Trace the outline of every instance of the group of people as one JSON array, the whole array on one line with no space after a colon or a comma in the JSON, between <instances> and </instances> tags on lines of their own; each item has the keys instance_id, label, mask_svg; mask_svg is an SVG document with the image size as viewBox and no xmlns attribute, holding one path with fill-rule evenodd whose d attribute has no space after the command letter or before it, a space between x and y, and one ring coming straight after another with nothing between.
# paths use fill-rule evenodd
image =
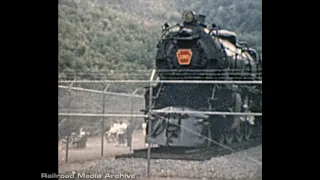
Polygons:
<instances>
[{"instance_id":1,"label":"group of people","mask_svg":"<svg viewBox=\"0 0 320 180\"><path fill-rule=\"evenodd\" d=\"M130 146L131 146L132 129L130 125L129 126L121 120L120 121L114 122L109 130L109 131L106 132L108 142L113 142L117 141L119 145L125 145L125 140L127 136L127 145Z\"/></svg>"},{"instance_id":2,"label":"group of people","mask_svg":"<svg viewBox=\"0 0 320 180\"><path fill-rule=\"evenodd\" d=\"M128 147L131 147L132 139L133 127L131 123L127 124L125 123L121 120L118 121L114 121L112 125L108 131L106 133L106 137L108 142L111 143L117 142L118 145L123 145L127 144ZM145 139L146 136L146 125L145 121L142 125L143 135Z\"/></svg>"},{"instance_id":3,"label":"group of people","mask_svg":"<svg viewBox=\"0 0 320 180\"><path fill-rule=\"evenodd\" d=\"M64 144L67 144L68 142L69 148L84 148L86 147L87 139L89 132L86 132L84 128L80 128L80 131L78 135L76 132L72 132L70 136L68 138L67 136L63 138L61 142Z\"/></svg>"}]
</instances>

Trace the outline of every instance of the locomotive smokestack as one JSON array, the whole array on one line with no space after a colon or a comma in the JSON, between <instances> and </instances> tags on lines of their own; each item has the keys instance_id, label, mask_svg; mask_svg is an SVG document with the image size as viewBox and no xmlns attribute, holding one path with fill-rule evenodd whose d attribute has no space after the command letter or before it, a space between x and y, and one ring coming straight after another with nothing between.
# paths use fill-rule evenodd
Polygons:
<instances>
[{"instance_id":1,"label":"locomotive smokestack","mask_svg":"<svg viewBox=\"0 0 320 180\"><path fill-rule=\"evenodd\" d=\"M199 20L199 23L204 24L205 24L205 20L206 16L204 15L200 15L198 16Z\"/></svg>"}]
</instances>

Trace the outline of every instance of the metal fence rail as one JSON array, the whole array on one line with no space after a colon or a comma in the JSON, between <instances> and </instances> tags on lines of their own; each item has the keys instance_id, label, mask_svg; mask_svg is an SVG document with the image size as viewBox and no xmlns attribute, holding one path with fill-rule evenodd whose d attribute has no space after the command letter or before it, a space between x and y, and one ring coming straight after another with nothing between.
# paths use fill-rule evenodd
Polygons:
<instances>
[{"instance_id":1,"label":"metal fence rail","mask_svg":"<svg viewBox=\"0 0 320 180\"><path fill-rule=\"evenodd\" d=\"M179 84L181 83L186 84L184 83L191 84L262 84L262 81L243 81L239 80L235 81L229 80L231 81L221 80L187 80L189 81L183 80L62 80L57 83L88 83L92 84L97 83L126 83L124 84L137 83L142 84L146 83L150 84L157 83L166 83Z\"/></svg>"},{"instance_id":2,"label":"metal fence rail","mask_svg":"<svg viewBox=\"0 0 320 180\"><path fill-rule=\"evenodd\" d=\"M145 118L149 117L148 115L138 114L108 114L110 113L105 114L101 113L103 114L96 114L80 113L58 113L59 116L65 116L82 117L131 117L135 118L136 117L141 118Z\"/></svg>"},{"instance_id":3,"label":"metal fence rail","mask_svg":"<svg viewBox=\"0 0 320 180\"><path fill-rule=\"evenodd\" d=\"M174 96L166 96L177 92L167 90L163 96L160 91L159 84L186 85L199 85L206 84L221 85L230 84L235 85L258 86L262 86L262 81L205 81L193 80L189 81L171 80L156 80L156 75L154 70L149 80L112 80L90 81L85 80L59 81L59 83L65 85L59 85L59 113L60 125L59 130L66 141L64 155L64 161L68 162L73 155L79 152L71 150L70 140L72 132L78 131L83 127L91 127L90 133L95 135L101 139L99 145L91 149L93 151L100 147L100 153L96 153L95 157L110 155L108 150L115 148L106 142L106 133L112 125L112 121L122 119L128 124L133 125L134 132L142 132L141 127L141 123L147 121L148 128L147 137L134 141L131 136L129 148L121 153L132 153L132 149L138 149L145 148L145 143L147 143L146 153L147 163L147 175L151 174L152 147L161 140L150 136L153 134L155 125L160 124L160 121L169 122L166 117L171 115L199 115L212 116L223 119L226 121L231 121L226 117L232 117L232 120L250 117L261 118L263 112L253 111L254 112L238 110L236 106L232 111L227 110L216 109L210 109L180 110L174 110L159 108L161 104L168 104L185 100L186 98L179 99ZM217 145L222 148L234 152L238 151L229 145L219 142L218 140L202 134L191 126L179 124L171 123L187 134L192 134L202 139ZM210 100L215 99L214 94L209 96L203 91L195 91L190 98L206 96ZM242 155L257 164L262 165L262 161L252 157L250 154ZM217 104L223 106L223 103L228 103L226 99L212 106L217 108ZM88 88L93 84L98 85L99 89ZM250 102L244 98L240 101L244 104ZM163 97L167 98L166 102L160 101ZM261 136L261 132L257 132L255 136ZM164 119L157 119L158 116L165 117ZM262 94L262 92L256 91L254 93ZM231 95L225 91L226 96ZM91 148L91 143L87 149Z\"/></svg>"},{"instance_id":4,"label":"metal fence rail","mask_svg":"<svg viewBox=\"0 0 320 180\"><path fill-rule=\"evenodd\" d=\"M109 87L115 89L122 89L117 87L117 85L111 84L99 84L99 86L92 86L102 88L104 90L80 87L74 79L69 86L60 85L58 86L59 90L59 134L61 141L65 144L64 161L68 163L70 156L75 160L72 156L75 152L70 151L72 143L72 134L79 134L82 127L88 127L91 136L88 140L89 146L93 145L89 142L94 140L97 135L101 137L100 149L100 156L104 156L106 149L103 147L111 143L105 144L106 134L107 130L110 126L111 122L115 120L115 118L125 118L129 124L134 124L133 120L138 118L140 122L148 116L142 114L140 110L143 109L143 96L135 94L140 90L135 88L131 93L115 92L109 91ZM99 156L95 153L95 159ZM129 86L128 90L134 87ZM143 93L143 88L139 93ZM131 152L132 145L129 146ZM84 149L84 147L78 148L76 149ZM94 149L99 148L95 146ZM84 156L80 154L77 156ZM63 144L59 144L63 147ZM79 87L72 87L77 86Z\"/></svg>"}]
</instances>

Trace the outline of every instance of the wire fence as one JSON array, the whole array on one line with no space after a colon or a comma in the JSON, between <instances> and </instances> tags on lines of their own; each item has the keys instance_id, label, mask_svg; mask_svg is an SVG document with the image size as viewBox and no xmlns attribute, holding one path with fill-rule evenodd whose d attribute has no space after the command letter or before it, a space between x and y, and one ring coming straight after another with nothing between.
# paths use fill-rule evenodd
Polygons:
<instances>
[{"instance_id":1,"label":"wire fence","mask_svg":"<svg viewBox=\"0 0 320 180\"><path fill-rule=\"evenodd\" d=\"M172 166L156 168L159 161L153 159L186 159L193 160L210 156L209 160L215 157L224 157L228 154L236 155L238 159L249 161L257 166L262 166L261 149L247 150L261 145L262 127L262 81L227 81L219 80L215 81L205 80L157 80L154 72L149 80L125 80L83 81L71 80L59 81L59 161L64 163L79 162L96 159L100 157L112 157L124 154L146 159L146 170L141 176L149 175L154 176L172 176L181 177L178 171L173 172L165 171ZM207 174L198 177L211 177L209 167L214 165L208 164ZM122 126L116 123L121 122L126 124ZM120 127L125 127L123 133ZM248 163L242 166L248 167Z\"/></svg>"},{"instance_id":2,"label":"wire fence","mask_svg":"<svg viewBox=\"0 0 320 180\"><path fill-rule=\"evenodd\" d=\"M144 101L142 96L144 89L136 88L136 85L114 84L86 84L72 83L67 85L63 84L59 85L59 137L60 161L69 162L85 161L98 158L100 156L113 156L120 153L128 153L132 151L132 148L137 148L135 144L131 144L132 135L134 140L136 135L142 134L141 129L141 125L145 116L141 112L144 108ZM132 128L130 135L131 137L127 136L125 140L126 144L122 144L118 148L117 139L114 134L109 133L112 123L118 121L122 121Z\"/></svg>"}]
</instances>

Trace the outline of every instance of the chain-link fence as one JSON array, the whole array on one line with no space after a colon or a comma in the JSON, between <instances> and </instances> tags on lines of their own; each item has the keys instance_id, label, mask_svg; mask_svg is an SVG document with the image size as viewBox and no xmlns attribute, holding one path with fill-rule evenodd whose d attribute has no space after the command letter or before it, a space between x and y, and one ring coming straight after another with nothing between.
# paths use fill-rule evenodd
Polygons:
<instances>
[{"instance_id":1,"label":"chain-link fence","mask_svg":"<svg viewBox=\"0 0 320 180\"><path fill-rule=\"evenodd\" d=\"M132 149L144 147L143 139L138 141L136 139L143 134L142 129L143 118L144 100L143 98L144 90L143 86L132 83L65 83L59 85L59 143L60 147L59 156L61 162L71 162L84 161L92 159L96 159L101 156L113 156L117 154L130 153ZM115 123L121 121L128 126L125 132L124 142L120 143L112 127Z\"/></svg>"},{"instance_id":2,"label":"chain-link fence","mask_svg":"<svg viewBox=\"0 0 320 180\"><path fill-rule=\"evenodd\" d=\"M60 162L75 162L91 160L101 157L114 157L123 154L127 155L114 161L101 165L114 173L126 172L140 176L159 176L183 178L207 178L218 177L225 178L228 174L238 178L261 175L262 155L261 139L262 131L262 81L229 81L195 80L189 81L171 80L156 80L152 76L151 80L117 80L95 81L63 81L59 87L59 116ZM116 132L111 133L114 123L121 121L128 126L124 136L118 137ZM124 138L124 142L120 139Z\"/></svg>"}]
</instances>

